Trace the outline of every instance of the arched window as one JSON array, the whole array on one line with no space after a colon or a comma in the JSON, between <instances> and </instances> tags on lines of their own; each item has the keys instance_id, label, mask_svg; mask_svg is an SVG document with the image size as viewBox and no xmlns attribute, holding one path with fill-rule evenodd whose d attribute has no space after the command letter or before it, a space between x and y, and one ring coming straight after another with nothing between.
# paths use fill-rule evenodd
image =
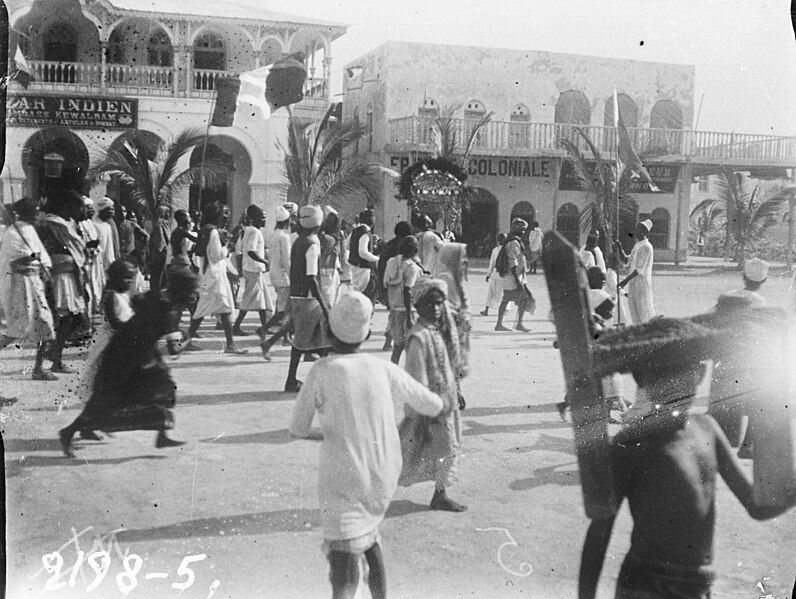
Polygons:
<instances>
[{"instance_id":1,"label":"arched window","mask_svg":"<svg viewBox=\"0 0 796 599\"><path fill-rule=\"evenodd\" d=\"M578 209L573 203L566 203L558 209L556 221L556 229L571 243L576 246L579 246L580 224L580 214Z\"/></svg>"},{"instance_id":2,"label":"arched window","mask_svg":"<svg viewBox=\"0 0 796 599\"><path fill-rule=\"evenodd\" d=\"M654 105L650 114L649 151L658 153L679 154L681 144L683 120L682 111L676 102L669 100L660 100Z\"/></svg>"},{"instance_id":3,"label":"arched window","mask_svg":"<svg viewBox=\"0 0 796 599\"><path fill-rule=\"evenodd\" d=\"M529 148L531 131L530 120L530 112L526 105L518 103L514 105L510 114L509 133L509 148Z\"/></svg>"},{"instance_id":4,"label":"arched window","mask_svg":"<svg viewBox=\"0 0 796 599\"><path fill-rule=\"evenodd\" d=\"M422 106L418 108L418 116L436 117L439 113L439 108L437 102L433 98L425 97L424 98Z\"/></svg>"},{"instance_id":5,"label":"arched window","mask_svg":"<svg viewBox=\"0 0 796 599\"><path fill-rule=\"evenodd\" d=\"M117 28L112 31L109 39L107 48L106 59L109 64L123 64L125 61L125 37L123 32Z\"/></svg>"},{"instance_id":6,"label":"arched window","mask_svg":"<svg viewBox=\"0 0 796 599\"><path fill-rule=\"evenodd\" d=\"M650 128L657 129L681 130L683 126L683 118L682 111L676 102L669 100L659 100L653 107L650 116Z\"/></svg>"},{"instance_id":7,"label":"arched window","mask_svg":"<svg viewBox=\"0 0 796 599\"><path fill-rule=\"evenodd\" d=\"M638 127L638 110L634 101L627 95L620 92L617 96L618 103L623 123L626 127ZM604 126L609 127L614 127L614 106L613 95L606 100L604 112Z\"/></svg>"},{"instance_id":8,"label":"arched window","mask_svg":"<svg viewBox=\"0 0 796 599\"><path fill-rule=\"evenodd\" d=\"M280 41L273 38L269 38L262 44L261 59L261 66L266 66L274 63L282 57L282 45Z\"/></svg>"},{"instance_id":9,"label":"arched window","mask_svg":"<svg viewBox=\"0 0 796 599\"><path fill-rule=\"evenodd\" d=\"M65 22L55 22L45 31L43 46L43 58L45 61L66 62L76 62L77 52L77 36L73 28Z\"/></svg>"},{"instance_id":10,"label":"arched window","mask_svg":"<svg viewBox=\"0 0 796 599\"><path fill-rule=\"evenodd\" d=\"M464 117L465 121L470 121L465 123L463 134L463 144L468 140L472 130L475 126L486 114L486 109L483 104L478 100L473 99L468 101L464 108ZM488 125L483 127L479 130L473 143L473 147L484 147Z\"/></svg>"},{"instance_id":11,"label":"arched window","mask_svg":"<svg viewBox=\"0 0 796 599\"><path fill-rule=\"evenodd\" d=\"M164 30L159 29L150 35L147 45L147 51L148 65L153 66L173 66L173 52L170 39Z\"/></svg>"},{"instance_id":12,"label":"arched window","mask_svg":"<svg viewBox=\"0 0 796 599\"><path fill-rule=\"evenodd\" d=\"M530 121L530 112L526 105L522 104L516 104L512 109L510 116L510 121L517 122L526 122Z\"/></svg>"},{"instance_id":13,"label":"arched window","mask_svg":"<svg viewBox=\"0 0 796 599\"><path fill-rule=\"evenodd\" d=\"M652 212L650 216L653 226L649 234L649 238L650 242L654 248L664 249L668 248L669 242L670 216L669 212L663 208L655 208Z\"/></svg>"},{"instance_id":14,"label":"arched window","mask_svg":"<svg viewBox=\"0 0 796 599\"><path fill-rule=\"evenodd\" d=\"M464 111L464 119L473 119L480 120L486 114L486 110L482 102L474 99L469 101L465 106Z\"/></svg>"},{"instance_id":15,"label":"arched window","mask_svg":"<svg viewBox=\"0 0 796 599\"><path fill-rule=\"evenodd\" d=\"M220 35L212 32L205 32L197 38L194 44L194 66L196 69L217 70L226 70L226 47L223 40Z\"/></svg>"},{"instance_id":16,"label":"arched window","mask_svg":"<svg viewBox=\"0 0 796 599\"><path fill-rule=\"evenodd\" d=\"M591 115L590 103L582 92L575 90L569 90L560 94L555 107L555 112L554 123L581 125L590 125Z\"/></svg>"}]
</instances>

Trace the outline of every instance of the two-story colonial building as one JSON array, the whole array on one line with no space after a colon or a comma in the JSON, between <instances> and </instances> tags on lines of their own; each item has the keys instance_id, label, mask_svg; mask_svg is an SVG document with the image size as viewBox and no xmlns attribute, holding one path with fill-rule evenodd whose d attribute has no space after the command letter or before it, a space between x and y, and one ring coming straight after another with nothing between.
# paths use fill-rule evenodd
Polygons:
<instances>
[{"instance_id":1,"label":"two-story colonial building","mask_svg":"<svg viewBox=\"0 0 796 599\"><path fill-rule=\"evenodd\" d=\"M684 259L686 253L691 180L694 175L711 173L730 165L737 171L758 167L796 167L796 141L792 138L693 131L695 67L690 66L544 52L397 42L389 42L349 63L344 72L344 119L357 119L368 127L369 134L355 149L380 163L400 170L434 151L434 120L446 106L458 106L455 123L460 139L465 139L474 124L491 111L494 116L479 136L467 162L468 184L479 189L463 219L462 236L474 255L488 255L498 231L506 231L514 215L538 221L544 231L554 226L575 243L584 241L579 225L581 211L594 199L577 187L557 140L564 137L578 142L589 158L591 153L572 128L581 126L606 160L616 159L616 134L613 124L613 94L615 88L622 116L637 151L644 156L647 169L660 191L654 192L640 181L631 185L637 216L655 222L651 237L658 260ZM378 227L388 237L396 221L407 218L407 204L397 199L394 181L385 179L379 210Z\"/></svg>"},{"instance_id":2,"label":"two-story colonial building","mask_svg":"<svg viewBox=\"0 0 796 599\"><path fill-rule=\"evenodd\" d=\"M136 128L167 142L185 128L206 129L218 77L266 66L286 54L301 51L306 56L308 75L303 101L292 108L295 115L311 119L320 118L328 106L332 42L346 32L346 25L299 17L225 0L209 2L178 0L155 2L148 0L9 0L8 6L11 29L9 55L14 56L18 46L32 69L33 80L26 89L11 81L8 97L6 162L2 178L2 201L7 204L22 196L43 197L49 185L72 185L89 192L83 179L88 168L112 143L121 143L126 132ZM228 181L222 190L203 190L203 197L221 198L231 206L235 219L249 203L259 203L271 216L277 203L284 201L287 184L282 172L283 157L276 144L286 135L287 112L279 109L267 122L247 113L237 115L234 127L211 128L205 156L225 163ZM112 180L91 190L91 195L108 195L124 201L125 189ZM179 200L184 207L199 194L194 187ZM201 161L200 149L184 159L185 166Z\"/></svg>"}]
</instances>

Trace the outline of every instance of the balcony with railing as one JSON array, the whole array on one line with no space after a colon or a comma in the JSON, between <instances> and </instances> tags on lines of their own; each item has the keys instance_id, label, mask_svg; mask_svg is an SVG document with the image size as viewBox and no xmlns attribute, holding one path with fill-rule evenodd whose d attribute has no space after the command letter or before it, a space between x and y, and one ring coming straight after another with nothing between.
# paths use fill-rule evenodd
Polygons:
<instances>
[{"instance_id":1,"label":"balcony with railing","mask_svg":"<svg viewBox=\"0 0 796 599\"><path fill-rule=\"evenodd\" d=\"M106 63L67 62L28 60L33 75L28 91L97 93L142 96L175 96L193 98L213 98L218 77L234 75L234 71L202 69L192 69L189 76L182 75L172 67ZM325 110L329 103L328 82L322 78L308 78L304 87L304 99L299 105L303 111L315 112Z\"/></svg>"},{"instance_id":2,"label":"balcony with railing","mask_svg":"<svg viewBox=\"0 0 796 599\"><path fill-rule=\"evenodd\" d=\"M656 160L690 160L697 163L796 166L796 138L779 136L719 132L638 128L627 128L633 144L640 155ZM564 155L557 141L563 138L571 140L583 151L590 155L589 146L575 130L576 125L553 123L538 123L514 121L491 121L480 130L471 153L493 155L526 155L531 152L547 155ZM434 117L410 116L389 121L388 151L411 151L434 152ZM580 126L604 158L616 157L617 136L614 127L592 126ZM454 129L459 140L467 140L476 122L468 119L454 119Z\"/></svg>"}]
</instances>

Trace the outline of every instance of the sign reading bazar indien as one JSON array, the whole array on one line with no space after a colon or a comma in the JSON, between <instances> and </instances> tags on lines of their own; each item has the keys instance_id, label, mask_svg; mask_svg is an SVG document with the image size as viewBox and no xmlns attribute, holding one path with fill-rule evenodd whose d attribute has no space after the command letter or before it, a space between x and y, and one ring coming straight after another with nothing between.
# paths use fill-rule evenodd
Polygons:
<instances>
[{"instance_id":1,"label":"sign reading bazar indien","mask_svg":"<svg viewBox=\"0 0 796 599\"><path fill-rule=\"evenodd\" d=\"M24 94L8 96L7 109L7 126L36 127L55 125L61 125L73 128L109 129L131 129L137 127L138 115L138 99L76 96L62 96Z\"/></svg>"}]
</instances>

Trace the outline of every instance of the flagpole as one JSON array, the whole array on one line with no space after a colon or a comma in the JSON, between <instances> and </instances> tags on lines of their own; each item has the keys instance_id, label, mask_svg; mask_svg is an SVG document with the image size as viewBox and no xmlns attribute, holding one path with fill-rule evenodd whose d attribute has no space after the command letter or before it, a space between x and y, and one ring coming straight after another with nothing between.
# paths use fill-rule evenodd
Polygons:
<instances>
[{"instance_id":1,"label":"flagpole","mask_svg":"<svg viewBox=\"0 0 796 599\"><path fill-rule=\"evenodd\" d=\"M619 136L618 125L619 113L618 98L615 88L613 97L614 107L614 124L615 150L616 154L615 161L615 188L614 192L615 208L614 245L612 249L615 255L616 279L617 317L615 318L618 326L621 322L622 313L621 310L621 289L619 286L619 266L620 262L619 255L619 249L615 245L619 240L619 187L620 169Z\"/></svg>"},{"instance_id":2,"label":"flagpole","mask_svg":"<svg viewBox=\"0 0 796 599\"><path fill-rule=\"evenodd\" d=\"M209 135L209 130L211 126L212 118L218 94L217 90L210 104L210 110L208 116L205 135L204 137L202 150L201 161L200 165L202 170L201 183L199 187L197 202L197 208L200 212L202 209L202 193L205 182L205 177L204 168Z\"/></svg>"}]
</instances>

